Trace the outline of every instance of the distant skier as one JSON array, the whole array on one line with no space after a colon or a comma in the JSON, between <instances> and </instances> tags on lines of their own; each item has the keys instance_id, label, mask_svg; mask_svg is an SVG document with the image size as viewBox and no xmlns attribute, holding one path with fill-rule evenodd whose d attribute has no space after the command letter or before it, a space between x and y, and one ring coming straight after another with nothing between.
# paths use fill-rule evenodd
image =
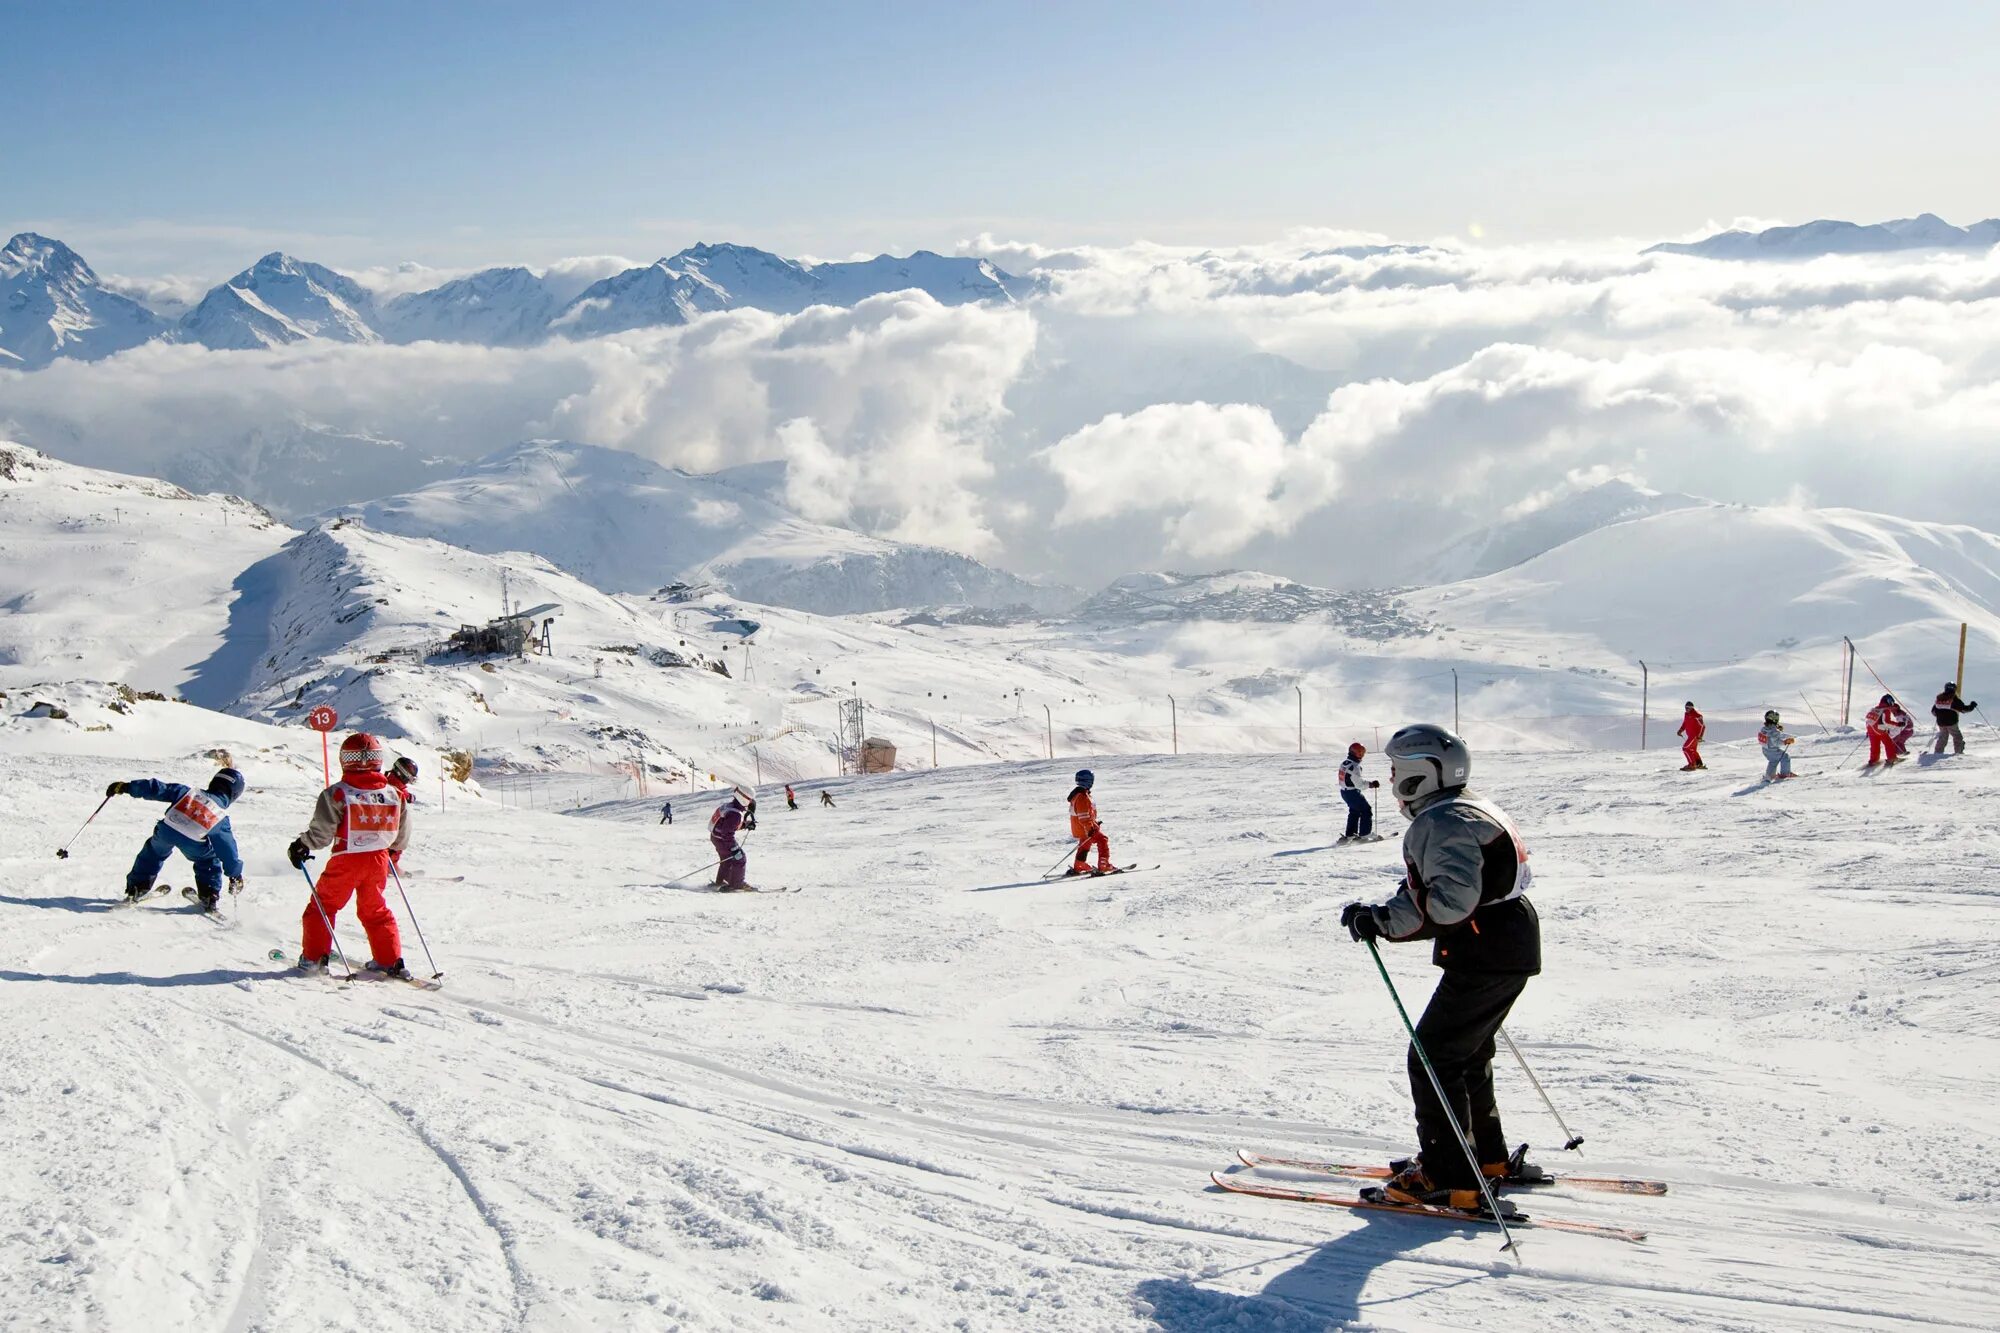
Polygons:
<instances>
[{"instance_id":1,"label":"distant skier","mask_svg":"<svg viewBox=\"0 0 2000 1333\"><path fill-rule=\"evenodd\" d=\"M1101 875L1113 873L1107 837L1102 828L1092 796L1094 773L1086 769L1075 773L1075 785L1068 797L1071 837L1077 840L1072 866L1065 872L1065 877L1089 874ZM1093 871L1087 863L1089 853L1094 848L1096 852L1096 866Z\"/></svg>"},{"instance_id":2,"label":"distant skier","mask_svg":"<svg viewBox=\"0 0 2000 1333\"><path fill-rule=\"evenodd\" d=\"M829 791L822 789L819 794L820 796L820 804L825 807L834 807L835 803Z\"/></svg>"},{"instance_id":3,"label":"distant skier","mask_svg":"<svg viewBox=\"0 0 2000 1333\"><path fill-rule=\"evenodd\" d=\"M1784 729L1778 710L1767 710L1764 715L1762 728L1757 735L1758 742L1767 761L1767 768L1764 777L1766 782L1790 779L1793 775L1789 749L1795 738Z\"/></svg>"},{"instance_id":4,"label":"distant skier","mask_svg":"<svg viewBox=\"0 0 2000 1333\"><path fill-rule=\"evenodd\" d=\"M385 777L389 785L399 796L406 807L414 801L409 787L418 777L418 768L415 761L405 756L397 756ZM392 850L389 855L391 867L400 867L401 850Z\"/></svg>"},{"instance_id":5,"label":"distant skier","mask_svg":"<svg viewBox=\"0 0 2000 1333\"><path fill-rule=\"evenodd\" d=\"M1892 766L1905 758L1907 741L1913 729L1913 723L1891 694L1884 694L1877 705L1866 713L1866 729L1869 742L1868 767Z\"/></svg>"},{"instance_id":6,"label":"distant skier","mask_svg":"<svg viewBox=\"0 0 2000 1333\"><path fill-rule=\"evenodd\" d=\"M673 821L673 808L670 800L663 803L661 816L660 825L672 825Z\"/></svg>"},{"instance_id":7,"label":"distant skier","mask_svg":"<svg viewBox=\"0 0 2000 1333\"><path fill-rule=\"evenodd\" d=\"M797 812L798 808L795 790L790 783L785 783L784 792L788 810Z\"/></svg>"},{"instance_id":8,"label":"distant skier","mask_svg":"<svg viewBox=\"0 0 2000 1333\"><path fill-rule=\"evenodd\" d=\"M1510 1153L1496 1101L1491 1066L1497 1034L1528 981L1542 970L1538 914L1526 894L1532 880L1527 846L1501 809L1468 790L1471 758L1462 739L1438 725L1418 724L1399 729L1387 745L1393 795L1410 822L1402 846L1406 874L1393 899L1382 905L1350 903L1340 919L1354 940L1432 940L1432 962L1444 972L1415 1031L1459 1126L1471 1139L1483 1175L1497 1185L1543 1179L1543 1171L1525 1160L1526 1147ZM1406 1058L1420 1145L1418 1156L1400 1163L1377 1196L1383 1202L1482 1209L1479 1179L1413 1044Z\"/></svg>"},{"instance_id":9,"label":"distant skier","mask_svg":"<svg viewBox=\"0 0 2000 1333\"><path fill-rule=\"evenodd\" d=\"M1685 762L1681 772L1704 770L1706 766L1699 753L1699 745L1705 734L1705 719L1690 699L1685 705L1684 718L1676 734L1684 738L1683 751Z\"/></svg>"},{"instance_id":10,"label":"distant skier","mask_svg":"<svg viewBox=\"0 0 2000 1333\"><path fill-rule=\"evenodd\" d=\"M407 979L396 918L383 896L392 864L408 845L410 822L407 800L382 769L388 755L380 740L368 733L352 733L339 748L342 779L320 792L307 828L288 845L287 854L292 866L303 869L316 850L330 849L329 857L302 915L301 968L325 969L330 959L333 942L329 927L349 900L353 898L377 968L389 976Z\"/></svg>"},{"instance_id":11,"label":"distant skier","mask_svg":"<svg viewBox=\"0 0 2000 1333\"><path fill-rule=\"evenodd\" d=\"M106 797L125 795L170 806L138 853L126 879L125 897L134 901L147 896L172 852L179 851L193 863L198 901L204 911L215 911L226 874L231 893L240 892L244 885L244 868L226 811L246 788L241 773L232 767L219 770L200 793L186 785L147 779L111 782L106 790Z\"/></svg>"},{"instance_id":12,"label":"distant skier","mask_svg":"<svg viewBox=\"0 0 2000 1333\"><path fill-rule=\"evenodd\" d=\"M1337 841L1342 844L1361 840L1374 841L1380 838L1373 833L1373 812L1369 801L1362 791L1363 786L1370 789L1379 788L1379 780L1368 780L1364 785L1360 776L1362 762L1366 754L1366 747L1357 741L1350 744L1347 755L1338 766L1338 790L1347 808L1347 819L1344 833Z\"/></svg>"},{"instance_id":13,"label":"distant skier","mask_svg":"<svg viewBox=\"0 0 2000 1333\"><path fill-rule=\"evenodd\" d=\"M722 891L748 891L753 887L746 882L747 855L737 840L739 832L756 829L754 793L739 785L711 814L709 825L711 843L718 856L717 876L713 886Z\"/></svg>"},{"instance_id":14,"label":"distant skier","mask_svg":"<svg viewBox=\"0 0 2000 1333\"><path fill-rule=\"evenodd\" d=\"M1933 753L1942 755L1948 738L1953 744L1955 754L1963 754L1965 748L1960 723L1960 714L1974 710L1978 707L1977 703L1964 701L1959 697L1957 683L1948 680L1934 701L1932 712L1938 728L1938 734L1933 747Z\"/></svg>"}]
</instances>

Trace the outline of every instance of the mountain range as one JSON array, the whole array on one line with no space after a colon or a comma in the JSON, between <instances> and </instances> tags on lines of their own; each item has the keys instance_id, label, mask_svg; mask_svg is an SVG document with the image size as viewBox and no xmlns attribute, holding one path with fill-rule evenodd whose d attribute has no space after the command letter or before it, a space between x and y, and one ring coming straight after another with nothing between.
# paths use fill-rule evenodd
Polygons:
<instances>
[{"instance_id":1,"label":"mountain range","mask_svg":"<svg viewBox=\"0 0 2000 1333\"><path fill-rule=\"evenodd\" d=\"M849 262L807 263L738 244L702 244L601 280L566 301L538 274L525 267L489 268L426 290L385 298L346 274L276 251L213 288L179 320L171 320L107 286L81 257L60 241L24 231L0 250L0 366L37 370L61 358L97 359L156 339L226 350L269 348L316 340L355 344L432 341L518 347L556 337L583 337L685 323L702 314L741 308L792 314L814 305L850 306L875 295L915 289L949 305L1015 301L1030 285L981 259L942 256L928 251Z\"/></svg>"},{"instance_id":2,"label":"mountain range","mask_svg":"<svg viewBox=\"0 0 2000 1333\"><path fill-rule=\"evenodd\" d=\"M1757 232L1729 230L1689 243L1662 243L1649 247L1644 253L1666 253L1729 260L1796 259L1845 254L1872 254L1911 250L1985 248L2000 244L2000 217L1981 220L1961 229L1929 212L1912 217L1871 224L1822 219L1800 225L1771 227Z\"/></svg>"}]
</instances>

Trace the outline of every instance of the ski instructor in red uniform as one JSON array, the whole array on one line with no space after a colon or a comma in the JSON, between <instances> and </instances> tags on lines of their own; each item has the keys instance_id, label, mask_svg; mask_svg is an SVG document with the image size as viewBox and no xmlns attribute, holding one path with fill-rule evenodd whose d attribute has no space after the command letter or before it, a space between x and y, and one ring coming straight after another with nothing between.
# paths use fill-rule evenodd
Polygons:
<instances>
[{"instance_id":1,"label":"ski instructor in red uniform","mask_svg":"<svg viewBox=\"0 0 2000 1333\"><path fill-rule=\"evenodd\" d=\"M392 862L407 846L409 831L408 799L383 772L388 755L381 741L367 733L354 733L340 747L341 780L320 793L308 828L289 845L288 859L302 870L314 851L331 847L330 857L315 889L317 905L309 901L302 915L301 967L325 967L333 947L329 924L352 897L357 900L356 913L367 935L374 963L383 973L400 978L408 976L402 957L398 924L384 896Z\"/></svg>"}]
</instances>

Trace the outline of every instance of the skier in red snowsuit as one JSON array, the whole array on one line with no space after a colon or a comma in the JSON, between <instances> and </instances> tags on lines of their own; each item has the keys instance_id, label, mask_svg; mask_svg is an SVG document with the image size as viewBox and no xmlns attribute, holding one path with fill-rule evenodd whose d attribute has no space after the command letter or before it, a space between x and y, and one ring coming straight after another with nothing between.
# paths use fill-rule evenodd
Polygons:
<instances>
[{"instance_id":1,"label":"skier in red snowsuit","mask_svg":"<svg viewBox=\"0 0 2000 1333\"><path fill-rule=\"evenodd\" d=\"M409 831L407 799L382 772L387 753L380 741L368 733L356 733L343 742L339 754L343 778L320 793L308 828L289 845L288 858L294 866L303 869L315 850L331 848L328 862L302 915L301 967L326 967L333 946L329 925L352 897L357 899L356 913L367 935L375 966L392 976L407 977L396 919L383 896L392 863L407 846Z\"/></svg>"},{"instance_id":2,"label":"skier in red snowsuit","mask_svg":"<svg viewBox=\"0 0 2000 1333\"><path fill-rule=\"evenodd\" d=\"M1108 839L1102 829L1091 794L1095 775L1089 770L1081 770L1075 776L1076 785L1068 797L1071 836L1078 840L1072 864L1066 876L1113 873L1115 868L1111 865ZM1093 847L1096 852L1096 867L1093 871L1088 864L1088 856Z\"/></svg>"},{"instance_id":3,"label":"skier in red snowsuit","mask_svg":"<svg viewBox=\"0 0 2000 1333\"><path fill-rule=\"evenodd\" d=\"M1697 710L1693 701L1689 700L1685 705L1684 719L1676 734L1684 736L1683 752L1686 763L1680 771L1693 771L1705 769L1706 765L1702 760L1699 751L1699 745L1705 734L1705 719Z\"/></svg>"},{"instance_id":4,"label":"skier in red snowsuit","mask_svg":"<svg viewBox=\"0 0 2000 1333\"><path fill-rule=\"evenodd\" d=\"M1904 759L1908 740L1914 729L1914 724L1892 695L1884 694L1878 705L1866 714L1867 732L1870 749L1868 767L1879 764L1892 765Z\"/></svg>"}]
</instances>

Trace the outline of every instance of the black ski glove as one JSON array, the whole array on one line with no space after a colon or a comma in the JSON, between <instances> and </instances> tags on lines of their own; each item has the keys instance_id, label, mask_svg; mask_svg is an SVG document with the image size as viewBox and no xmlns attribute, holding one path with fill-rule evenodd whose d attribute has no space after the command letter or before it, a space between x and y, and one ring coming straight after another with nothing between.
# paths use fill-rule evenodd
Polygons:
<instances>
[{"instance_id":1,"label":"black ski glove","mask_svg":"<svg viewBox=\"0 0 2000 1333\"><path fill-rule=\"evenodd\" d=\"M303 869L308 860L312 860L313 852L302 839L294 839L288 847L287 852L288 859L293 867Z\"/></svg>"},{"instance_id":2,"label":"black ski glove","mask_svg":"<svg viewBox=\"0 0 2000 1333\"><path fill-rule=\"evenodd\" d=\"M125 794L129 784L123 781L113 781L106 787L106 795L107 799Z\"/></svg>"},{"instance_id":3,"label":"black ski glove","mask_svg":"<svg viewBox=\"0 0 2000 1333\"><path fill-rule=\"evenodd\" d=\"M741 827L746 831L754 831L758 827L754 814L746 817Z\"/></svg>"},{"instance_id":4,"label":"black ski glove","mask_svg":"<svg viewBox=\"0 0 2000 1333\"><path fill-rule=\"evenodd\" d=\"M1380 785L1379 780L1370 780L1367 785L1371 789L1378 789Z\"/></svg>"},{"instance_id":5,"label":"black ski glove","mask_svg":"<svg viewBox=\"0 0 2000 1333\"><path fill-rule=\"evenodd\" d=\"M244 877L232 877L228 882L228 890L230 894L235 895L240 894L245 887Z\"/></svg>"},{"instance_id":6,"label":"black ski glove","mask_svg":"<svg viewBox=\"0 0 2000 1333\"><path fill-rule=\"evenodd\" d=\"M1357 942L1382 937L1383 931L1375 907L1359 903L1350 903L1343 909L1340 922L1349 932L1353 940Z\"/></svg>"}]
</instances>

